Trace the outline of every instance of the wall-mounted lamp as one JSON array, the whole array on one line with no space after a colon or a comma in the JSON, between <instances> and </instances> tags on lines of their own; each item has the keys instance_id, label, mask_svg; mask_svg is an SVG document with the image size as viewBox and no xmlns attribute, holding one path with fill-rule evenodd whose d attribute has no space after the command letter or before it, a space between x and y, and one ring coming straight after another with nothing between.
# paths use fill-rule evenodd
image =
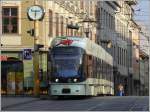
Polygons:
<instances>
[{"instance_id":1,"label":"wall-mounted lamp","mask_svg":"<svg viewBox=\"0 0 150 112\"><path fill-rule=\"evenodd\" d=\"M77 24L75 25L71 24L67 24L67 28L70 29L74 29L78 30L79 29L79 25Z\"/></svg>"}]
</instances>

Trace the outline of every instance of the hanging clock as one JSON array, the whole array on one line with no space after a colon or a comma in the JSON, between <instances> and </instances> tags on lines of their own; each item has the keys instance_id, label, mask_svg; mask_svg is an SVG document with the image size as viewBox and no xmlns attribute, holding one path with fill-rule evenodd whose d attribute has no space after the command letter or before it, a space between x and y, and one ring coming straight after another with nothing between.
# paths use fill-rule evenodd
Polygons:
<instances>
[{"instance_id":1,"label":"hanging clock","mask_svg":"<svg viewBox=\"0 0 150 112\"><path fill-rule=\"evenodd\" d=\"M42 7L38 5L34 5L30 7L29 6L27 13L28 16L30 20L34 20L32 21L38 20L42 20L44 16L45 13L43 7Z\"/></svg>"}]
</instances>

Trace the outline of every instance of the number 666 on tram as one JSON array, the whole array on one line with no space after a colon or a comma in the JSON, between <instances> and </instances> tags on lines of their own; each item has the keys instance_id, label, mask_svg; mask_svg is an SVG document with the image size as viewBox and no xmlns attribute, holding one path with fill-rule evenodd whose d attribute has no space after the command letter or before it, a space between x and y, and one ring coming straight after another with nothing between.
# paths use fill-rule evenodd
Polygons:
<instances>
[{"instance_id":1,"label":"number 666 on tram","mask_svg":"<svg viewBox=\"0 0 150 112\"><path fill-rule=\"evenodd\" d=\"M51 68L50 73L50 79L49 94L54 96L75 95L95 96L98 95L114 95L113 73L113 61L112 56L101 47L87 38L81 37L57 37L53 39L51 46L52 46L50 50L49 56L50 60L49 68Z\"/></svg>"}]
</instances>

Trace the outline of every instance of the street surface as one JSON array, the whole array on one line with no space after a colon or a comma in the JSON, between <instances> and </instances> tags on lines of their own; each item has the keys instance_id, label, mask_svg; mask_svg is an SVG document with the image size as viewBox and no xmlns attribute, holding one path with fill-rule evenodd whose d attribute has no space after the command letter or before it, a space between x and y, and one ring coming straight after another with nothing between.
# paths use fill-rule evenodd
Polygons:
<instances>
[{"instance_id":1,"label":"street surface","mask_svg":"<svg viewBox=\"0 0 150 112\"><path fill-rule=\"evenodd\" d=\"M111 96L106 96L102 97L96 97L78 98L72 98L58 99L46 98L44 99L40 98L37 100L32 101L27 103L23 103L16 105L8 107L3 108L2 110L13 111L148 111L149 109L149 97L147 96L125 96L121 97ZM3 101L2 102L3 104Z\"/></svg>"}]
</instances>

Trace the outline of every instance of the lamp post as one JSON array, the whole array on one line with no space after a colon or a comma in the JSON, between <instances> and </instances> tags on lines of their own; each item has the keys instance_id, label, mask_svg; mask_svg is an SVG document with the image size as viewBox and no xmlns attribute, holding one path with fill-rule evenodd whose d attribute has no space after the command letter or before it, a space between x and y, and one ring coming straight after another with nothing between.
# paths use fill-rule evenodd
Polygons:
<instances>
[{"instance_id":1,"label":"lamp post","mask_svg":"<svg viewBox=\"0 0 150 112\"><path fill-rule=\"evenodd\" d=\"M83 24L84 32L87 38L89 38L90 28L89 23L96 23L97 21L90 19L86 14L86 18L84 18L84 20L77 23L87 23L86 26L86 27L85 29Z\"/></svg>"}]
</instances>

